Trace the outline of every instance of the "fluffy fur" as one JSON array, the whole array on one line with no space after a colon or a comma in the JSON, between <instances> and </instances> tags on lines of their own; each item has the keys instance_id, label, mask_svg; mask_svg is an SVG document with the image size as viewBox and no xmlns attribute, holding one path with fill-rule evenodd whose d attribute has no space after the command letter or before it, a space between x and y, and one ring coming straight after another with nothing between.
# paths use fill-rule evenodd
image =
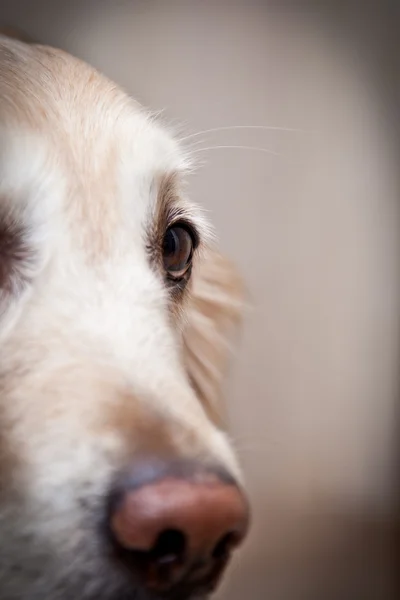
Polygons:
<instances>
[{"instance_id":1,"label":"fluffy fur","mask_svg":"<svg viewBox=\"0 0 400 600\"><path fill-rule=\"evenodd\" d=\"M142 589L133 589L109 558L100 532L105 500L112 478L139 454L168 452L176 456L221 465L240 480L240 471L227 438L220 425L220 394L227 347L227 335L240 316L241 285L233 269L207 243L207 227L197 209L181 194L180 183L189 162L172 137L120 89L87 65L61 51L0 37L0 593L2 600L121 600L149 598ZM166 284L162 270L150 256L158 251L149 247L149 231L162 227L159 217L166 202L195 225L201 244L195 253L192 277L186 289L177 295ZM169 180L167 191L161 181Z\"/></svg>"}]
</instances>

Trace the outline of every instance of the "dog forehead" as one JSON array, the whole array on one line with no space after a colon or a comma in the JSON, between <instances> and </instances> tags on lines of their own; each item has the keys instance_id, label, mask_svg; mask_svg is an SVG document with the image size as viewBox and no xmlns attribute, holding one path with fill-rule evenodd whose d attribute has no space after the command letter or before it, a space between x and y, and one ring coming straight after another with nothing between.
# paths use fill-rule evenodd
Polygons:
<instances>
[{"instance_id":1,"label":"dog forehead","mask_svg":"<svg viewBox=\"0 0 400 600\"><path fill-rule=\"evenodd\" d=\"M85 230L85 245L92 257L104 255L112 230L131 235L139 234L145 218L156 201L156 184L165 174L182 172L187 166L186 157L166 128L162 127L132 99L115 85L88 65L63 52L44 47L31 46L3 38L0 43L0 194L15 206L34 204L45 220L52 212L68 211L68 221L76 223L75 232Z\"/></svg>"},{"instance_id":2,"label":"dog forehead","mask_svg":"<svg viewBox=\"0 0 400 600\"><path fill-rule=\"evenodd\" d=\"M117 162L120 169L124 167L143 176L149 176L152 172L161 173L185 169L187 165L186 157L165 127L161 127L142 107L120 88L89 65L62 51L51 48L26 44L0 36L0 125L10 124L45 142L50 153L72 169L75 177L89 177L105 171L105 163Z\"/></svg>"}]
</instances>

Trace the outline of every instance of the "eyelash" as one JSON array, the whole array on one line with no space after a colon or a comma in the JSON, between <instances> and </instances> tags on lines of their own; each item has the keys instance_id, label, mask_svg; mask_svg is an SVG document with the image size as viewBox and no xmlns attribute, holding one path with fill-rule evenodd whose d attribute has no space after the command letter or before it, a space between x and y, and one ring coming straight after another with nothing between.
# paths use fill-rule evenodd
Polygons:
<instances>
[{"instance_id":1,"label":"eyelash","mask_svg":"<svg viewBox=\"0 0 400 600\"><path fill-rule=\"evenodd\" d=\"M165 236L168 230L175 227L181 227L187 231L191 237L192 241L192 250L191 263L195 260L201 241L201 237L198 228L193 221L179 210L173 208L164 212L163 219L164 224L162 237L155 229L147 240L146 246L151 262L156 265L160 265L160 259L164 279L171 291L173 295L177 294L179 296L184 290L190 278L192 268L192 264L189 265L187 271L183 274L182 278L171 276L164 267L163 260L163 251Z\"/></svg>"}]
</instances>

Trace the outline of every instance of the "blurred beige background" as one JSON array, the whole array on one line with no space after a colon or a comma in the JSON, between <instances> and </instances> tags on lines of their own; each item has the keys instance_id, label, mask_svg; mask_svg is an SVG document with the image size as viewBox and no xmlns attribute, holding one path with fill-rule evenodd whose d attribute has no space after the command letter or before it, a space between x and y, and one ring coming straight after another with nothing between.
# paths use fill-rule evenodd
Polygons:
<instances>
[{"instance_id":1,"label":"blurred beige background","mask_svg":"<svg viewBox=\"0 0 400 600\"><path fill-rule=\"evenodd\" d=\"M214 128L249 125L253 128L225 129L192 137L193 149L202 166L190 181L190 195L208 209L220 235L222 246L237 262L247 282L252 305L228 385L232 433L243 462L255 512L252 536L236 563L219 597L225 600L379 600L396 598L394 591L394 533L396 445L398 430L400 278L400 224L396 124L391 108L393 41L389 34L394 21L349 4L315 4L321 11L279 9L265 2L240 1L49 1L26 1L0 2L0 20L21 27L41 41L62 47L98 67L151 109L164 109L163 119L179 128L181 135Z\"/></svg>"}]
</instances>

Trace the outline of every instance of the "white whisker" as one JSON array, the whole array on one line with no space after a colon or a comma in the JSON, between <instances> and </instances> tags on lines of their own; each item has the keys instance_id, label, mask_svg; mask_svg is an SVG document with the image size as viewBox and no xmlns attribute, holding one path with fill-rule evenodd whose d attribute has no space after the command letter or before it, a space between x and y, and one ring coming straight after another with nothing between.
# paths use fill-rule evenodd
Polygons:
<instances>
[{"instance_id":1,"label":"white whisker","mask_svg":"<svg viewBox=\"0 0 400 600\"><path fill-rule=\"evenodd\" d=\"M281 127L252 125L235 125L229 126L217 127L208 129L191 134L179 139L180 143L198 136L216 132L234 130L241 130L241 129L270 131L287 132L307 133L309 131L301 129Z\"/></svg>"},{"instance_id":2,"label":"white whisker","mask_svg":"<svg viewBox=\"0 0 400 600\"><path fill-rule=\"evenodd\" d=\"M212 150L227 149L237 149L254 151L258 151L272 155L276 156L280 156L280 154L274 151L261 147L252 146L234 145L215 145L217 146L212 146L200 148L197 148L191 151L191 154L195 154L201 152Z\"/></svg>"}]
</instances>

